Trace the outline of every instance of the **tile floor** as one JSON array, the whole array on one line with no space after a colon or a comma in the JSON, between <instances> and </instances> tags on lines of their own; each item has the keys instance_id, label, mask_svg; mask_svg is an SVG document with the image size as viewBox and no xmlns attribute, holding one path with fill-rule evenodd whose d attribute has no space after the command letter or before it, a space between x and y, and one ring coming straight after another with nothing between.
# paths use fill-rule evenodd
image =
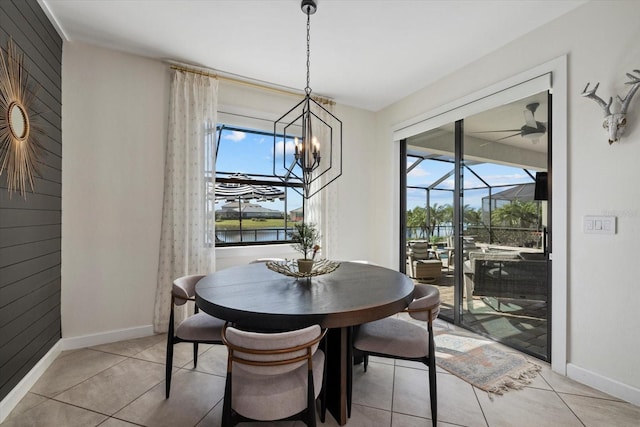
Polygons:
<instances>
[{"instance_id":1,"label":"tile floor","mask_svg":"<svg viewBox=\"0 0 640 427\"><path fill-rule=\"evenodd\" d=\"M501 341L513 347L526 351L530 354L546 357L547 351L547 303L541 301L474 296L470 306L465 297L463 301L462 322L469 329ZM442 275L434 285L439 289L442 303L440 310L441 317L454 319L454 270L443 266Z\"/></svg>"},{"instance_id":2,"label":"tile floor","mask_svg":"<svg viewBox=\"0 0 640 427\"><path fill-rule=\"evenodd\" d=\"M39 380L1 426L110 427L143 426L220 426L226 356L224 346L202 346L197 369L192 369L191 346L187 344L176 345L171 396L168 400L164 398L164 374L165 336L148 337L62 353ZM543 367L541 374L527 388L491 398L487 394L452 375L438 369L439 426L640 426L640 408L618 400L552 372L548 365L538 361ZM399 427L430 426L427 373L423 365L382 359L372 359L366 375L360 365L355 368L353 412L347 427ZM328 414L325 426L334 427L338 423ZM453 329L452 325L438 320L437 328ZM276 424L297 427L304 424L288 422Z\"/></svg>"}]
</instances>

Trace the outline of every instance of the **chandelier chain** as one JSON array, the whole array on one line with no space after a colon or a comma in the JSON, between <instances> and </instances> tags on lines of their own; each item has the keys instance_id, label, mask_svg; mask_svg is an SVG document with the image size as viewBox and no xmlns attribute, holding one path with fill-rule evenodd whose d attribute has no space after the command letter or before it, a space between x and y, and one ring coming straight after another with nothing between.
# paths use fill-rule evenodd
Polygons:
<instances>
[{"instance_id":1,"label":"chandelier chain","mask_svg":"<svg viewBox=\"0 0 640 427\"><path fill-rule=\"evenodd\" d=\"M310 10L311 9L307 8L307 64L306 62L307 70L307 80L306 85L305 92L308 96L311 92L310 83Z\"/></svg>"}]
</instances>

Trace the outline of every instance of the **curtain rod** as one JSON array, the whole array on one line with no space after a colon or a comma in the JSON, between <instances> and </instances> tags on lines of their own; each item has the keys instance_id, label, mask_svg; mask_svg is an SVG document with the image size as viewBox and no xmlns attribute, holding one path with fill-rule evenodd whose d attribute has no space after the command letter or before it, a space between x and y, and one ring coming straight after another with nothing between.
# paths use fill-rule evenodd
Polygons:
<instances>
[{"instance_id":1,"label":"curtain rod","mask_svg":"<svg viewBox=\"0 0 640 427\"><path fill-rule=\"evenodd\" d=\"M267 90L281 94L299 97L304 96L304 93L300 92L296 92L293 90L287 90L253 82L231 77L223 76L218 74L172 64L170 68L174 70L210 77L230 82L264 90ZM311 97L321 103L327 103L331 105L335 105L335 102L327 98L315 96Z\"/></svg>"}]
</instances>

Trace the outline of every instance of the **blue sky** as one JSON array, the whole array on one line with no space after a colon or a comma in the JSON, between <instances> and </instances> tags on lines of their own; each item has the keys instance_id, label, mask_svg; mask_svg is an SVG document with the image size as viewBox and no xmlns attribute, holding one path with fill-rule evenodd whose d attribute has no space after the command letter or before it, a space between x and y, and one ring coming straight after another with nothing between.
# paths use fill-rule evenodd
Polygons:
<instances>
[{"instance_id":1,"label":"blue sky","mask_svg":"<svg viewBox=\"0 0 640 427\"><path fill-rule=\"evenodd\" d=\"M472 169L488 183L493 186L528 183L534 182L529 175L520 168L517 168L495 164L486 163L473 165ZM455 165L445 162L424 160L407 175L407 186L427 187L452 170ZM476 208L481 207L482 198L488 195L483 183L471 173L465 170L464 175L464 187L469 189L464 191L464 199L463 204ZM446 180L439 184L436 188L444 191L431 191L430 200L432 206L436 203L440 205L448 204L453 205L453 192L454 184L454 175L452 174ZM412 209L417 206L426 206L426 190L407 189L407 209ZM409 158L407 163L408 167L415 162L415 158ZM478 187L482 189L474 190L469 190ZM499 191L509 187L505 187L493 192Z\"/></svg>"},{"instance_id":2,"label":"blue sky","mask_svg":"<svg viewBox=\"0 0 640 427\"><path fill-rule=\"evenodd\" d=\"M225 131L223 135L218 153L217 167L218 171L271 175L273 171L273 137L266 135L259 135L236 131ZM487 163L474 165L473 170L491 185L498 185L528 183L534 182L522 169ZM407 185L424 187L428 186L453 169L453 165L445 162L425 160L411 171L407 178ZM431 191L431 204L453 204L453 192L454 184L454 176L452 175L436 187L446 191ZM289 165L293 159L294 145L290 139L285 145L283 140L278 140L276 147L278 173L282 173L284 164ZM464 194L464 204L476 208L480 208L482 198L488 194L488 190L467 190ZM416 206L425 206L425 191L408 189L407 194L407 208L412 209ZM290 190L287 210L299 208L302 204L302 198L295 192ZM465 171L464 178L466 188L481 187L484 185L472 174ZM261 202L265 208L284 211L284 201ZM416 160L409 158L408 166ZM215 209L219 209L222 203L218 203ZM284 153L286 162L282 161Z\"/></svg>"},{"instance_id":3,"label":"blue sky","mask_svg":"<svg viewBox=\"0 0 640 427\"><path fill-rule=\"evenodd\" d=\"M218 171L268 175L273 175L273 137L266 135L261 135L236 131L224 131L219 148L216 167ZM284 140L279 140L276 146L277 164L277 173L283 173L284 168L280 167L284 164L282 156L283 152L286 147L286 162L289 164L293 161L294 145L293 141L288 141L285 147ZM302 197L293 190L289 190L287 211L302 207ZM260 202L264 208L284 211L284 201ZM217 209L226 202L221 202L216 204Z\"/></svg>"}]
</instances>

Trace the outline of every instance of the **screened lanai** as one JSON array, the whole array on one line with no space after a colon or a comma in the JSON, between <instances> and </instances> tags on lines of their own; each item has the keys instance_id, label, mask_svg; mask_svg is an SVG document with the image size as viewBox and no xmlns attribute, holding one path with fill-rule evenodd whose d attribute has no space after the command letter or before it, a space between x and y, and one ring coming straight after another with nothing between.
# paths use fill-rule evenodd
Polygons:
<instances>
[{"instance_id":1,"label":"screened lanai","mask_svg":"<svg viewBox=\"0 0 640 427\"><path fill-rule=\"evenodd\" d=\"M463 205L463 225L469 237L473 237L476 242L490 244L509 244L541 248L543 241L534 238L544 231L543 220L544 211L541 196L536 199L536 174L540 177L541 173L524 168L469 162L464 167L467 172L463 188L469 202ZM453 234L453 190L454 160L446 157L412 153L408 153L407 171L408 177L407 193L408 201L408 211L412 213L408 215L406 236L408 241L425 240L441 245L449 243ZM410 184L412 171L424 162L432 164L427 168L434 171L432 183L427 181L421 185ZM544 182L538 177L538 188Z\"/></svg>"},{"instance_id":2,"label":"screened lanai","mask_svg":"<svg viewBox=\"0 0 640 427\"><path fill-rule=\"evenodd\" d=\"M550 239L549 207L546 195L549 184L546 179L549 168L548 145L547 93L543 92L424 132L406 139L405 232L403 243L406 254L406 271L415 281L432 283L440 289L442 303L441 317L548 361L550 340L548 260Z\"/></svg>"}]
</instances>

